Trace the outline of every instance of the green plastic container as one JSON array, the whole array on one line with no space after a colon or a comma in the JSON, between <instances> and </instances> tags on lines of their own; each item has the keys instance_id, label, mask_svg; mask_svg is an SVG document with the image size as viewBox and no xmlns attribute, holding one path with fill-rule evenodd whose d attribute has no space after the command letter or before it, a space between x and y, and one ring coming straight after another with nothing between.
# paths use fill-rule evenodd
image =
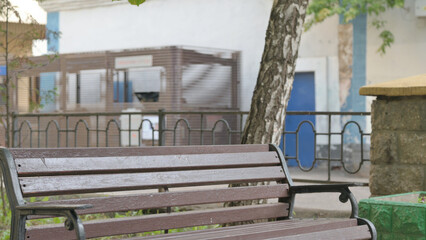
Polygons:
<instances>
[{"instance_id":1,"label":"green plastic container","mask_svg":"<svg viewBox=\"0 0 426 240\"><path fill-rule=\"evenodd\" d=\"M359 216L370 220L375 226L377 230L379 240L403 240L426 239L426 192L411 192L413 193L408 193L378 197L374 197L369 199L364 199L359 202ZM418 202L424 199L424 203Z\"/></svg>"}]
</instances>

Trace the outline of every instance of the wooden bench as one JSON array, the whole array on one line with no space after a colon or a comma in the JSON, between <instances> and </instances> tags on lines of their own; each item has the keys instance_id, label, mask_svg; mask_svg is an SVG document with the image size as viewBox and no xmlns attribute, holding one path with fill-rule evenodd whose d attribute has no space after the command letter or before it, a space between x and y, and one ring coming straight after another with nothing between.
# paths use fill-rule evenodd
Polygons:
<instances>
[{"instance_id":1,"label":"wooden bench","mask_svg":"<svg viewBox=\"0 0 426 240\"><path fill-rule=\"evenodd\" d=\"M306 239L376 239L375 227L368 221L357 217L357 203L347 185L334 185L294 186L289 174L281 151L275 145L229 145L227 146L195 146L173 147L57 149L0 149L0 162L12 214L11 239L15 240L32 239L80 239L155 231L200 226L264 219L269 220L250 224L178 233L163 234L155 236L135 237L130 239ZM349 200L352 206L352 217L347 219L294 220L292 216L296 194L312 192L340 192L340 201L345 202ZM142 209L158 209L158 214L104 219L81 222L80 217L89 214L137 211ZM65 224L47 225L25 227L28 219L53 216L66 216ZM263 204L229 207L223 207L223 202L244 201L257 199L272 199L267 204ZM182 211L174 211L179 206L205 205L216 208ZM270 180L270 185L245 186L229 188L227 184L261 182ZM60 196L51 198L46 202L28 202L28 197ZM165 192L158 192L159 188L165 189Z\"/></svg>"}]
</instances>

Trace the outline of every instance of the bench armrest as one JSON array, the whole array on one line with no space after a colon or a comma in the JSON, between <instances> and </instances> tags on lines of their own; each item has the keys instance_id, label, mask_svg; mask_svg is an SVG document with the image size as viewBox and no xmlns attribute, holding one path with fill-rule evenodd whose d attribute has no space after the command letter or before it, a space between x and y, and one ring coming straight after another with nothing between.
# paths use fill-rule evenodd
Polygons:
<instances>
[{"instance_id":1,"label":"bench armrest","mask_svg":"<svg viewBox=\"0 0 426 240\"><path fill-rule=\"evenodd\" d=\"M16 209L21 210L51 210L55 211L68 210L79 210L86 209L94 207L93 206L89 204L29 204L25 205L17 206Z\"/></svg>"},{"instance_id":2,"label":"bench armrest","mask_svg":"<svg viewBox=\"0 0 426 240\"><path fill-rule=\"evenodd\" d=\"M348 187L364 186L363 185L362 183L346 183L344 184L338 184L308 185L291 186L289 190L290 192L297 193L311 193L330 192L341 192L342 189L348 189Z\"/></svg>"},{"instance_id":3,"label":"bench armrest","mask_svg":"<svg viewBox=\"0 0 426 240\"><path fill-rule=\"evenodd\" d=\"M349 189L349 187L364 186L360 183L349 183L347 184L338 184L316 185L311 185L291 186L289 190L291 195L306 193L310 193L333 192L337 192L341 193L339 199L342 203L346 203L349 199L351 204L352 209L350 218L358 218L358 206L357 201L352 193Z\"/></svg>"},{"instance_id":4,"label":"bench armrest","mask_svg":"<svg viewBox=\"0 0 426 240\"><path fill-rule=\"evenodd\" d=\"M44 204L30 204L26 205L18 206L16 208L21 216L36 215L61 216L66 217L65 228L70 231L75 230L76 236L78 240L85 240L85 232L84 227L81 220L76 212L76 210L91 208L93 205L85 204L78 204L74 205L70 204L56 205L48 204L42 205Z\"/></svg>"}]
</instances>

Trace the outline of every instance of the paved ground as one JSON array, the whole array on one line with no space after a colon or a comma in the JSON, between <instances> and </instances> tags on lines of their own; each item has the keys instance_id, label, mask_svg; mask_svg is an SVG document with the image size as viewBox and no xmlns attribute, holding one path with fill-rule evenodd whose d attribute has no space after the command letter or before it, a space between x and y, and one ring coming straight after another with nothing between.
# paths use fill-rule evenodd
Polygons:
<instances>
[{"instance_id":1,"label":"paved ground","mask_svg":"<svg viewBox=\"0 0 426 240\"><path fill-rule=\"evenodd\" d=\"M341 203L338 199L339 193L317 193L313 194L305 194L296 196L295 207L295 217L299 217L303 218L310 217L343 217L350 216L351 208L349 202L345 203ZM355 188L350 188L357 200L368 198L370 196L370 192L368 187L353 187Z\"/></svg>"},{"instance_id":2,"label":"paved ground","mask_svg":"<svg viewBox=\"0 0 426 240\"><path fill-rule=\"evenodd\" d=\"M351 210L350 203L341 203L338 199L340 193L316 193L312 194L300 194L296 196L295 207L295 211L296 217L306 218L307 217L349 217ZM336 181L368 183L368 177L369 167L367 166L358 173L356 174L349 174L341 169L336 169L331 172L331 180ZM290 173L293 179L304 179L327 180L328 175L327 168L321 168L316 169L311 172L303 172L295 168L290 168ZM370 191L368 186L366 187L354 187L350 188L357 200L369 198L370 196ZM301 182L295 182L296 185L312 184L313 183Z\"/></svg>"}]
</instances>

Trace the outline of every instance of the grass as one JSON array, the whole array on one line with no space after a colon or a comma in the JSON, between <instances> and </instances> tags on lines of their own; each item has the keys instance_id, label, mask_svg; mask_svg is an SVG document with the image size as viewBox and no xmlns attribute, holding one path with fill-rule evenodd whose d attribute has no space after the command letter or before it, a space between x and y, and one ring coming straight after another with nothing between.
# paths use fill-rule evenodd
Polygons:
<instances>
[{"instance_id":1,"label":"grass","mask_svg":"<svg viewBox=\"0 0 426 240\"><path fill-rule=\"evenodd\" d=\"M10 234L11 212L7 200L4 203L0 197L0 240L10 240ZM140 216L148 214L151 214L149 210L145 211L140 210L138 211L131 211L127 212L98 214L82 215L80 217L84 223L86 221L103 219L114 218L119 218L136 216ZM28 220L27 222L27 226L34 226L48 224L57 224L64 223L65 218L61 217L57 217L55 218L48 218ZM143 236L163 234L165 232L162 230L156 231L133 234L123 235L110 237L106 237L96 238L96 240L119 239L125 237L138 237ZM219 227L221 225L211 225L207 226L199 226L183 228L175 229L170 229L168 233L173 233L215 228ZM43 201L47 201L50 199L47 197L43 198L30 198L28 202ZM181 211L178 207L174 208L174 212L178 212ZM5 213L4 208L6 211Z\"/></svg>"},{"instance_id":2,"label":"grass","mask_svg":"<svg viewBox=\"0 0 426 240\"><path fill-rule=\"evenodd\" d=\"M3 195L3 198L0 198L0 240L9 240L10 238L10 231L11 215L11 211L10 211L8 203L6 199L6 196ZM5 201L2 200L4 197ZM0 194L2 194L1 191Z\"/></svg>"}]
</instances>

